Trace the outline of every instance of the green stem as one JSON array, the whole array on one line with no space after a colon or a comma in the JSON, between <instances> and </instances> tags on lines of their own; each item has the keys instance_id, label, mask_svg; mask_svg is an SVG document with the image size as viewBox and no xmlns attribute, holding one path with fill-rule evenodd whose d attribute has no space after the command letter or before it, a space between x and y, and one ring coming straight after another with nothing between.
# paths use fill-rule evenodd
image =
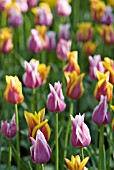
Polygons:
<instances>
[{"instance_id":1,"label":"green stem","mask_svg":"<svg viewBox=\"0 0 114 170\"><path fill-rule=\"evenodd\" d=\"M70 116L69 117L67 125L66 134L65 139L65 143L64 147L65 145L64 154L64 158L66 158L67 154L67 147L68 143L69 131L71 123L71 121ZM72 115L73 115L73 100L71 100L70 103L70 115Z\"/></svg>"},{"instance_id":2,"label":"green stem","mask_svg":"<svg viewBox=\"0 0 114 170\"><path fill-rule=\"evenodd\" d=\"M104 125L102 125L100 126L100 130L99 143L99 157L98 170L102 170L102 165L103 151L104 137Z\"/></svg>"},{"instance_id":3,"label":"green stem","mask_svg":"<svg viewBox=\"0 0 114 170\"><path fill-rule=\"evenodd\" d=\"M44 165L42 163L42 170L44 170Z\"/></svg>"},{"instance_id":4,"label":"green stem","mask_svg":"<svg viewBox=\"0 0 114 170\"><path fill-rule=\"evenodd\" d=\"M30 161L28 161L29 169L32 170L33 170L31 165Z\"/></svg>"},{"instance_id":5,"label":"green stem","mask_svg":"<svg viewBox=\"0 0 114 170\"><path fill-rule=\"evenodd\" d=\"M18 112L17 104L15 104L15 110L16 118L16 122L18 129L18 131L16 135L16 139L17 151L17 164L18 170L20 170L20 152L19 139L19 125Z\"/></svg>"},{"instance_id":6,"label":"green stem","mask_svg":"<svg viewBox=\"0 0 114 170\"><path fill-rule=\"evenodd\" d=\"M39 164L36 164L36 170L40 170Z\"/></svg>"},{"instance_id":7,"label":"green stem","mask_svg":"<svg viewBox=\"0 0 114 170\"><path fill-rule=\"evenodd\" d=\"M56 127L55 131L56 137L56 170L59 170L59 154L58 141L58 113L56 113Z\"/></svg>"},{"instance_id":8,"label":"green stem","mask_svg":"<svg viewBox=\"0 0 114 170\"><path fill-rule=\"evenodd\" d=\"M9 140L9 155L8 166L8 170L11 170L11 166L12 156L12 149L10 141L10 138Z\"/></svg>"},{"instance_id":9,"label":"green stem","mask_svg":"<svg viewBox=\"0 0 114 170\"><path fill-rule=\"evenodd\" d=\"M84 148L82 146L81 151L82 161L84 158Z\"/></svg>"},{"instance_id":10,"label":"green stem","mask_svg":"<svg viewBox=\"0 0 114 170\"><path fill-rule=\"evenodd\" d=\"M31 105L32 109L31 107L33 114L35 111L35 102L36 104L35 97L36 89L34 87L32 90L32 101Z\"/></svg>"}]
</instances>

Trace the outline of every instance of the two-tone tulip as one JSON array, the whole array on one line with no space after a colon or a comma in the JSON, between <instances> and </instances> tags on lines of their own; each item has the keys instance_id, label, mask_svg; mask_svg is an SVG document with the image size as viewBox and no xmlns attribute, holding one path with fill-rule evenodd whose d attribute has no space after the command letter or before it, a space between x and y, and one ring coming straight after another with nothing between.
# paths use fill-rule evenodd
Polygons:
<instances>
[{"instance_id":1,"label":"two-tone tulip","mask_svg":"<svg viewBox=\"0 0 114 170\"><path fill-rule=\"evenodd\" d=\"M72 131L71 142L74 147L85 147L89 145L91 141L91 137L90 134L89 129L85 123L84 122L84 113L81 117L80 113L79 115L76 115L75 118L71 115L72 127Z\"/></svg>"},{"instance_id":2,"label":"two-tone tulip","mask_svg":"<svg viewBox=\"0 0 114 170\"><path fill-rule=\"evenodd\" d=\"M0 0L0 12L4 11L6 9L6 5L12 2L10 1L12 0Z\"/></svg>"},{"instance_id":3,"label":"two-tone tulip","mask_svg":"<svg viewBox=\"0 0 114 170\"><path fill-rule=\"evenodd\" d=\"M114 117L112 120L111 127L112 125L112 129L114 132Z\"/></svg>"},{"instance_id":4,"label":"two-tone tulip","mask_svg":"<svg viewBox=\"0 0 114 170\"><path fill-rule=\"evenodd\" d=\"M114 29L112 25L103 25L102 27L102 31L101 36L104 42L109 45L112 44L114 44Z\"/></svg>"},{"instance_id":5,"label":"two-tone tulip","mask_svg":"<svg viewBox=\"0 0 114 170\"><path fill-rule=\"evenodd\" d=\"M84 90L83 83L82 81L85 74L84 73L77 75L79 74L75 71L71 71L73 72L66 72L65 73L64 72L65 76L67 82L66 93L67 97L72 99L76 99L80 98L83 94Z\"/></svg>"},{"instance_id":6,"label":"two-tone tulip","mask_svg":"<svg viewBox=\"0 0 114 170\"><path fill-rule=\"evenodd\" d=\"M46 82L46 79L50 71L50 66L46 66L43 62L42 64L39 64L38 68L38 72L39 72L42 84L43 86Z\"/></svg>"},{"instance_id":7,"label":"two-tone tulip","mask_svg":"<svg viewBox=\"0 0 114 170\"><path fill-rule=\"evenodd\" d=\"M12 36L12 29L8 28L1 28L0 31L0 53L8 53L13 49Z\"/></svg>"},{"instance_id":8,"label":"two-tone tulip","mask_svg":"<svg viewBox=\"0 0 114 170\"><path fill-rule=\"evenodd\" d=\"M109 101L112 100L113 90L113 86L109 81L109 72L107 72L104 74L98 71L97 72L98 82L95 88L94 92L94 96L96 100L100 101L100 99L101 95L106 96L107 96L107 100Z\"/></svg>"},{"instance_id":9,"label":"two-tone tulip","mask_svg":"<svg viewBox=\"0 0 114 170\"><path fill-rule=\"evenodd\" d=\"M70 27L70 23L66 23L68 24L63 24L65 25L61 24L59 25L59 29L58 38L59 40L62 39L68 40L69 38L70 30L69 32Z\"/></svg>"},{"instance_id":10,"label":"two-tone tulip","mask_svg":"<svg viewBox=\"0 0 114 170\"><path fill-rule=\"evenodd\" d=\"M114 21L113 13L113 9L109 6L107 6L104 12L104 15L101 20L102 23L108 25L112 24Z\"/></svg>"},{"instance_id":11,"label":"two-tone tulip","mask_svg":"<svg viewBox=\"0 0 114 170\"><path fill-rule=\"evenodd\" d=\"M16 134L18 130L18 128L16 124L15 115L15 113L13 116L10 124L6 121L8 120L4 121L1 121L1 131L5 137L9 138L13 138Z\"/></svg>"},{"instance_id":12,"label":"two-tone tulip","mask_svg":"<svg viewBox=\"0 0 114 170\"><path fill-rule=\"evenodd\" d=\"M69 52L68 55L68 66L67 64L64 68L64 72L69 72L76 71L78 75L79 73L80 75L80 66L78 64L78 52L76 51L71 51L73 52Z\"/></svg>"},{"instance_id":13,"label":"two-tone tulip","mask_svg":"<svg viewBox=\"0 0 114 170\"><path fill-rule=\"evenodd\" d=\"M25 61L24 63L25 65L25 69L26 71L23 76L23 81L25 86L31 88L33 88L41 86L41 80L39 72L38 74L38 69L39 61L37 60L31 59L30 62Z\"/></svg>"},{"instance_id":14,"label":"two-tone tulip","mask_svg":"<svg viewBox=\"0 0 114 170\"><path fill-rule=\"evenodd\" d=\"M96 42L92 42L91 40L88 41L83 44L83 50L86 55L93 55L95 53L96 47L96 45L97 47Z\"/></svg>"},{"instance_id":15,"label":"two-tone tulip","mask_svg":"<svg viewBox=\"0 0 114 170\"><path fill-rule=\"evenodd\" d=\"M114 85L114 61L111 59L107 57L106 58L105 56L104 61L102 61L104 67L107 72L108 70L110 74L109 77L109 82Z\"/></svg>"},{"instance_id":16,"label":"two-tone tulip","mask_svg":"<svg viewBox=\"0 0 114 170\"><path fill-rule=\"evenodd\" d=\"M24 97L22 93L22 84L19 80L17 76L12 77L14 76L6 76L6 81L7 85L6 89L4 93L4 97L7 102L13 104L17 104L23 101L24 99Z\"/></svg>"},{"instance_id":17,"label":"two-tone tulip","mask_svg":"<svg viewBox=\"0 0 114 170\"><path fill-rule=\"evenodd\" d=\"M27 0L16 0L16 3L19 7L22 13L23 13L27 12L28 8Z\"/></svg>"},{"instance_id":18,"label":"two-tone tulip","mask_svg":"<svg viewBox=\"0 0 114 170\"><path fill-rule=\"evenodd\" d=\"M37 5L38 1L39 0L27 0L28 7L31 8Z\"/></svg>"},{"instance_id":19,"label":"two-tone tulip","mask_svg":"<svg viewBox=\"0 0 114 170\"><path fill-rule=\"evenodd\" d=\"M71 159L71 161L66 158L65 157L65 161L69 170L88 170L85 166L89 159L89 157L84 158L81 162L81 160L79 155L76 155L75 158L72 154Z\"/></svg>"},{"instance_id":20,"label":"two-tone tulip","mask_svg":"<svg viewBox=\"0 0 114 170\"><path fill-rule=\"evenodd\" d=\"M27 123L28 125L29 130L28 131L28 135L29 139L31 137L35 138L36 137L36 133L38 129L43 133L47 141L49 140L50 136L50 128L47 122L48 122L47 118L46 120L43 120L45 115L45 108L41 110L37 113L35 111L35 114L25 111L24 110L24 115Z\"/></svg>"},{"instance_id":21,"label":"two-tone tulip","mask_svg":"<svg viewBox=\"0 0 114 170\"><path fill-rule=\"evenodd\" d=\"M49 161L49 160L51 156L52 152L43 134L40 130L37 130L36 139L35 139L32 137L30 137L31 143L32 141L32 146L30 147L31 159L32 161L38 164L43 164Z\"/></svg>"},{"instance_id":22,"label":"two-tone tulip","mask_svg":"<svg viewBox=\"0 0 114 170\"><path fill-rule=\"evenodd\" d=\"M56 33L53 31L49 31L46 33L47 37L47 41L46 48L47 50L51 51L55 50L56 46Z\"/></svg>"},{"instance_id":23,"label":"two-tone tulip","mask_svg":"<svg viewBox=\"0 0 114 170\"><path fill-rule=\"evenodd\" d=\"M95 123L99 125L108 124L110 121L110 114L108 110L107 97L108 96L105 96L101 95L99 104L96 106L93 112L92 119Z\"/></svg>"},{"instance_id":24,"label":"two-tone tulip","mask_svg":"<svg viewBox=\"0 0 114 170\"><path fill-rule=\"evenodd\" d=\"M58 15L63 16L69 16L71 13L71 7L68 2L68 0L58 0L56 6L56 11Z\"/></svg>"},{"instance_id":25,"label":"two-tone tulip","mask_svg":"<svg viewBox=\"0 0 114 170\"><path fill-rule=\"evenodd\" d=\"M54 88L51 84L49 84L50 92L48 95L47 102L47 107L49 111L54 112L60 112L64 111L64 110L66 106L65 101L64 103L64 98L62 90L62 84L59 82L55 82L54 84Z\"/></svg>"}]
</instances>

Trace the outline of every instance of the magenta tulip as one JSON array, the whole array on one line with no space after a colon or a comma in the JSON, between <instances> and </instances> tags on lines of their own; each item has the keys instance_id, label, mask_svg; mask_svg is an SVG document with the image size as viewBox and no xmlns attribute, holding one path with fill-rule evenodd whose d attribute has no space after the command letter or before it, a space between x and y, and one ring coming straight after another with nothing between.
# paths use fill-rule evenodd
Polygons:
<instances>
[{"instance_id":1,"label":"magenta tulip","mask_svg":"<svg viewBox=\"0 0 114 170\"><path fill-rule=\"evenodd\" d=\"M68 2L68 0L58 0L56 7L57 14L61 16L69 16L71 13L71 7Z\"/></svg>"},{"instance_id":2,"label":"magenta tulip","mask_svg":"<svg viewBox=\"0 0 114 170\"><path fill-rule=\"evenodd\" d=\"M27 0L28 6L30 8L31 8L37 5L38 1L39 0Z\"/></svg>"}]
</instances>

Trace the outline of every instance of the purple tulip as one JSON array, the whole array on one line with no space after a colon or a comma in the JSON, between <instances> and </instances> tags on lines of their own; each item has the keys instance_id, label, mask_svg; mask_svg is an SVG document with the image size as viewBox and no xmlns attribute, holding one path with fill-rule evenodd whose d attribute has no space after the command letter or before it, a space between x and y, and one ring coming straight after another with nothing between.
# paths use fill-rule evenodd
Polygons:
<instances>
[{"instance_id":1,"label":"purple tulip","mask_svg":"<svg viewBox=\"0 0 114 170\"><path fill-rule=\"evenodd\" d=\"M69 38L69 34L70 24L68 23L63 25L61 23L59 26L59 31L58 38L59 40L62 39L68 40Z\"/></svg>"},{"instance_id":2,"label":"purple tulip","mask_svg":"<svg viewBox=\"0 0 114 170\"><path fill-rule=\"evenodd\" d=\"M68 0L59 0L57 1L56 10L58 15L63 16L69 16L71 13L71 7L68 2Z\"/></svg>"},{"instance_id":3,"label":"purple tulip","mask_svg":"<svg viewBox=\"0 0 114 170\"><path fill-rule=\"evenodd\" d=\"M101 20L102 23L108 25L112 24L114 21L114 19L112 11L112 7L108 6L107 7L105 10L104 15Z\"/></svg>"},{"instance_id":4,"label":"purple tulip","mask_svg":"<svg viewBox=\"0 0 114 170\"><path fill-rule=\"evenodd\" d=\"M64 60L68 60L68 54L70 51L71 43L70 39L69 41L63 40L65 39L60 39L57 46L57 57L60 59Z\"/></svg>"},{"instance_id":5,"label":"purple tulip","mask_svg":"<svg viewBox=\"0 0 114 170\"><path fill-rule=\"evenodd\" d=\"M56 46L56 33L53 31L49 31L46 33L48 41L46 47L46 49L50 51L55 50Z\"/></svg>"},{"instance_id":6,"label":"purple tulip","mask_svg":"<svg viewBox=\"0 0 114 170\"><path fill-rule=\"evenodd\" d=\"M50 93L48 96L47 103L47 107L49 111L54 112L61 112L65 109L66 105L64 101L64 98L62 90L62 84L60 82L56 82L54 85L54 87L50 84L49 83Z\"/></svg>"},{"instance_id":7,"label":"purple tulip","mask_svg":"<svg viewBox=\"0 0 114 170\"><path fill-rule=\"evenodd\" d=\"M17 3L19 7L22 13L23 13L27 12L28 8L27 0L16 0L16 5Z\"/></svg>"},{"instance_id":8,"label":"purple tulip","mask_svg":"<svg viewBox=\"0 0 114 170\"><path fill-rule=\"evenodd\" d=\"M87 126L84 122L84 113L81 117L80 113L79 115L76 115L75 118L71 115L72 127L72 131L71 142L73 146L78 147L85 147L89 145L91 141L91 138L89 130Z\"/></svg>"},{"instance_id":9,"label":"purple tulip","mask_svg":"<svg viewBox=\"0 0 114 170\"><path fill-rule=\"evenodd\" d=\"M43 50L44 46L40 37L39 32L39 31L35 29L31 29L31 34L28 40L28 49L33 52L37 52Z\"/></svg>"},{"instance_id":10,"label":"purple tulip","mask_svg":"<svg viewBox=\"0 0 114 170\"><path fill-rule=\"evenodd\" d=\"M27 0L28 6L30 8L31 8L37 5L38 1L39 0Z\"/></svg>"},{"instance_id":11,"label":"purple tulip","mask_svg":"<svg viewBox=\"0 0 114 170\"><path fill-rule=\"evenodd\" d=\"M24 65L25 63L25 68L26 72L24 73L23 78L24 85L30 88L33 88L41 86L41 81L40 74L38 72L38 67L39 61L34 61L33 59L31 60L30 61L30 62L25 61Z\"/></svg>"},{"instance_id":12,"label":"purple tulip","mask_svg":"<svg viewBox=\"0 0 114 170\"><path fill-rule=\"evenodd\" d=\"M9 138L13 138L16 134L18 130L18 128L15 121L15 113L13 116L10 124L6 121L8 120L4 121L1 121L1 131L4 135L5 137Z\"/></svg>"},{"instance_id":13,"label":"purple tulip","mask_svg":"<svg viewBox=\"0 0 114 170\"><path fill-rule=\"evenodd\" d=\"M108 111L107 96L105 96L101 95L100 102L99 103L95 108L93 112L92 119L96 124L100 125L104 124L108 124L110 121L110 113Z\"/></svg>"},{"instance_id":14,"label":"purple tulip","mask_svg":"<svg viewBox=\"0 0 114 170\"><path fill-rule=\"evenodd\" d=\"M43 164L49 161L49 160L51 156L52 152L43 134L40 130L38 130L36 136L36 140L32 137L30 137L31 143L32 141L32 146L30 147L31 159L32 161L38 164Z\"/></svg>"},{"instance_id":15,"label":"purple tulip","mask_svg":"<svg viewBox=\"0 0 114 170\"><path fill-rule=\"evenodd\" d=\"M97 77L97 73L96 75L97 70L101 72L102 73L106 72L105 71L105 67L104 69L101 59L101 56L99 55L94 55L93 59L92 56L89 56L88 58L90 65L90 75L91 79L97 80L98 78Z\"/></svg>"}]
</instances>

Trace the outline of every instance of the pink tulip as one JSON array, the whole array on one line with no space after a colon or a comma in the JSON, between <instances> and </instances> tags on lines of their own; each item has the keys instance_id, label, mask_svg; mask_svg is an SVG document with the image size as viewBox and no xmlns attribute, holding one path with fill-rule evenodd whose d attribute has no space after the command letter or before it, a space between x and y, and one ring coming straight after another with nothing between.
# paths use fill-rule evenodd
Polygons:
<instances>
[{"instance_id":1,"label":"pink tulip","mask_svg":"<svg viewBox=\"0 0 114 170\"><path fill-rule=\"evenodd\" d=\"M0 0L0 12L4 11L6 9L5 5L6 7L6 4L11 3L11 0Z\"/></svg>"},{"instance_id":2,"label":"pink tulip","mask_svg":"<svg viewBox=\"0 0 114 170\"><path fill-rule=\"evenodd\" d=\"M108 124L110 121L110 113L108 111L107 96L105 96L101 95L100 102L99 103L95 108L93 112L92 119L96 124L100 125L104 124Z\"/></svg>"},{"instance_id":3,"label":"pink tulip","mask_svg":"<svg viewBox=\"0 0 114 170\"><path fill-rule=\"evenodd\" d=\"M68 40L69 38L69 34L70 24L68 23L63 25L61 25L63 24L59 25L59 32L58 37L59 39L63 39Z\"/></svg>"},{"instance_id":4,"label":"pink tulip","mask_svg":"<svg viewBox=\"0 0 114 170\"><path fill-rule=\"evenodd\" d=\"M102 73L106 72L105 71L105 67L104 69L101 59L101 56L99 55L94 55L93 59L92 56L89 56L88 58L90 65L90 75L91 79L93 79L97 80L98 79L97 76L97 72L96 74L97 70L101 72Z\"/></svg>"},{"instance_id":5,"label":"pink tulip","mask_svg":"<svg viewBox=\"0 0 114 170\"><path fill-rule=\"evenodd\" d=\"M71 43L70 39L69 41L63 40L65 39L60 39L57 46L57 57L60 59L64 60L68 60L68 54L70 51Z\"/></svg>"},{"instance_id":6,"label":"pink tulip","mask_svg":"<svg viewBox=\"0 0 114 170\"><path fill-rule=\"evenodd\" d=\"M41 86L41 80L40 76L38 72L38 66L39 62L38 61L34 61L33 59L31 60L30 61L30 62L25 61L24 65L25 63L25 69L26 71L23 76L23 81L25 85L26 86L30 88L33 88Z\"/></svg>"},{"instance_id":7,"label":"pink tulip","mask_svg":"<svg viewBox=\"0 0 114 170\"><path fill-rule=\"evenodd\" d=\"M44 46L40 37L39 31L35 29L32 29L31 32L31 34L28 40L28 49L33 52L37 52L43 50Z\"/></svg>"},{"instance_id":8,"label":"pink tulip","mask_svg":"<svg viewBox=\"0 0 114 170\"><path fill-rule=\"evenodd\" d=\"M31 159L32 161L38 164L43 164L49 161L49 160L51 156L52 152L43 134L40 130L38 130L36 136L36 140L32 137L30 137L31 143L32 141L32 146L30 147Z\"/></svg>"},{"instance_id":9,"label":"pink tulip","mask_svg":"<svg viewBox=\"0 0 114 170\"><path fill-rule=\"evenodd\" d=\"M48 96L47 103L47 107L49 111L54 112L61 112L65 109L66 105L64 101L64 98L62 90L62 84L59 82L58 82L54 84L54 87L50 84L49 83L50 93Z\"/></svg>"},{"instance_id":10,"label":"pink tulip","mask_svg":"<svg viewBox=\"0 0 114 170\"><path fill-rule=\"evenodd\" d=\"M15 121L15 113L13 116L10 124L6 121L8 120L4 121L1 121L1 131L4 135L5 137L9 138L13 138L16 134L18 130L18 128Z\"/></svg>"},{"instance_id":11,"label":"pink tulip","mask_svg":"<svg viewBox=\"0 0 114 170\"><path fill-rule=\"evenodd\" d=\"M37 5L38 1L39 0L27 0L28 6L30 8L31 8Z\"/></svg>"},{"instance_id":12,"label":"pink tulip","mask_svg":"<svg viewBox=\"0 0 114 170\"><path fill-rule=\"evenodd\" d=\"M71 142L73 146L78 147L85 147L89 145L91 141L91 138L89 130L87 126L84 122L84 113L81 117L80 113L79 115L76 115L75 118L71 115L72 127L72 131Z\"/></svg>"},{"instance_id":13,"label":"pink tulip","mask_svg":"<svg viewBox=\"0 0 114 170\"><path fill-rule=\"evenodd\" d=\"M19 7L22 13L23 13L27 12L28 8L27 0L16 0L16 5L17 3Z\"/></svg>"},{"instance_id":14,"label":"pink tulip","mask_svg":"<svg viewBox=\"0 0 114 170\"><path fill-rule=\"evenodd\" d=\"M71 13L71 7L68 2L68 0L58 0L56 7L57 14L61 16L69 16Z\"/></svg>"},{"instance_id":15,"label":"pink tulip","mask_svg":"<svg viewBox=\"0 0 114 170\"><path fill-rule=\"evenodd\" d=\"M47 42L46 49L50 51L55 50L56 46L56 33L53 31L49 31L46 33L48 41Z\"/></svg>"}]
</instances>

